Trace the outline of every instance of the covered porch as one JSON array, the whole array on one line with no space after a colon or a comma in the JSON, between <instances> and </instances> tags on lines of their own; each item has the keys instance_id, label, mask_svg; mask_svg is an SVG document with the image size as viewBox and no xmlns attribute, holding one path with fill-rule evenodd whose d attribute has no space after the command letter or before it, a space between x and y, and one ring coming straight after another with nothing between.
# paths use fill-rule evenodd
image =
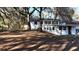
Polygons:
<instances>
[{"instance_id":1,"label":"covered porch","mask_svg":"<svg viewBox=\"0 0 79 59\"><path fill-rule=\"evenodd\" d=\"M64 25L52 24L48 24L50 25L42 25L43 32L44 31L45 31L49 32L53 34L60 35L77 35L79 33L78 29L79 31L79 26L77 25L70 24Z\"/></svg>"}]
</instances>

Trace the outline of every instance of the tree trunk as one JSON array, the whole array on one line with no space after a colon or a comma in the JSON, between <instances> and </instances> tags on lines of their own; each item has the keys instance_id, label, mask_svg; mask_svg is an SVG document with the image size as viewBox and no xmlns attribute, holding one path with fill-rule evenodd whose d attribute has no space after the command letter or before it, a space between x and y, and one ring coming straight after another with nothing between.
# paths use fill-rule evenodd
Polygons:
<instances>
[{"instance_id":1,"label":"tree trunk","mask_svg":"<svg viewBox=\"0 0 79 59\"><path fill-rule=\"evenodd\" d=\"M42 7L40 7L40 13L39 11L40 21L41 19L40 24L40 31L42 31Z\"/></svg>"},{"instance_id":2,"label":"tree trunk","mask_svg":"<svg viewBox=\"0 0 79 59\"><path fill-rule=\"evenodd\" d=\"M29 28L28 30L31 30L30 19L29 13L27 16L27 20Z\"/></svg>"},{"instance_id":3,"label":"tree trunk","mask_svg":"<svg viewBox=\"0 0 79 59\"><path fill-rule=\"evenodd\" d=\"M28 23L29 29L27 30L31 30L31 26L29 21Z\"/></svg>"}]
</instances>

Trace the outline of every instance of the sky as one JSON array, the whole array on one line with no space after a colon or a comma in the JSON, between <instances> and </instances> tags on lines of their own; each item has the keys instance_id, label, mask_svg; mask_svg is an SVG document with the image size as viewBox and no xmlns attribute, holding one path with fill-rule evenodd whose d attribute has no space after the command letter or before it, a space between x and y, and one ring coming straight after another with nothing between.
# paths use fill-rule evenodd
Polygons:
<instances>
[{"instance_id":1,"label":"sky","mask_svg":"<svg viewBox=\"0 0 79 59\"><path fill-rule=\"evenodd\" d=\"M79 15L79 7L71 7L74 8L75 12L74 15ZM53 18L54 17L53 13L51 17L51 13L50 12L49 17L48 15L47 17L48 13L44 13L43 17L44 16L46 18L48 18L52 17ZM37 17L39 17L39 14L36 10L33 15ZM72 18L76 20L76 16L72 16L74 17ZM34 10L32 9L34 8L30 8L30 11ZM78 18L78 20L79 20L79 19Z\"/></svg>"},{"instance_id":2,"label":"sky","mask_svg":"<svg viewBox=\"0 0 79 59\"><path fill-rule=\"evenodd\" d=\"M74 8L75 12L75 13L79 14L79 7L74 7L75 9Z\"/></svg>"},{"instance_id":3,"label":"sky","mask_svg":"<svg viewBox=\"0 0 79 59\"><path fill-rule=\"evenodd\" d=\"M78 19L76 18L79 17L79 13L79 7L73 7L75 11L73 18L74 20L78 20L79 20L79 18ZM77 15L77 16L76 17L76 15Z\"/></svg>"}]
</instances>

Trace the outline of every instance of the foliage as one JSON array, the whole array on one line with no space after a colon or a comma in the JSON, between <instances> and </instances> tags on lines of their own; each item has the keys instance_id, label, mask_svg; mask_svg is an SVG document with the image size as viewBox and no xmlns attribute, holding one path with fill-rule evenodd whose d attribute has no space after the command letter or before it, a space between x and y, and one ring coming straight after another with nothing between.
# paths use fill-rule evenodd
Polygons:
<instances>
[{"instance_id":1,"label":"foliage","mask_svg":"<svg viewBox=\"0 0 79 59\"><path fill-rule=\"evenodd\" d=\"M67 23L71 23L72 19L73 21L72 16L73 16L75 11L74 10L73 8L67 7L55 7L54 10L54 15L55 15L54 19L56 19L58 15L62 20L63 20L67 22Z\"/></svg>"},{"instance_id":2,"label":"foliage","mask_svg":"<svg viewBox=\"0 0 79 59\"><path fill-rule=\"evenodd\" d=\"M43 18L47 18L45 17L52 18L52 13L54 17L55 15L54 20L54 22L59 20L56 20L56 19L58 16L62 19L68 22L69 24L71 22L72 18L72 17L74 13L75 12L73 8L67 7L53 7L55 8L47 7L0 7L0 21L3 23L0 23L0 27L1 25L5 25L9 28L6 29L11 30L22 30L24 27L24 25L28 25L30 29L31 25L30 27L30 22L31 18L33 18L34 17L35 19L34 15L35 16L34 12L37 11L38 13L38 18L36 15L36 18L40 19L41 20ZM48 13L47 14L47 15L44 14ZM50 12L51 15L49 15ZM41 24L40 26L42 26Z\"/></svg>"}]
</instances>

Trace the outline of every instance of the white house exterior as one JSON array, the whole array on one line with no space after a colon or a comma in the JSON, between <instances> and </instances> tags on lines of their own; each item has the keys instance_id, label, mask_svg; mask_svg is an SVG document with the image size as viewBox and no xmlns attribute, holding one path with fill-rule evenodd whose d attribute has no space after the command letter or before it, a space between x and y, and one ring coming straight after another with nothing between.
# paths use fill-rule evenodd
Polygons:
<instances>
[{"instance_id":1,"label":"white house exterior","mask_svg":"<svg viewBox=\"0 0 79 59\"><path fill-rule=\"evenodd\" d=\"M40 26L40 21L35 19L33 19L30 21L31 29L32 30L37 30Z\"/></svg>"},{"instance_id":2,"label":"white house exterior","mask_svg":"<svg viewBox=\"0 0 79 59\"><path fill-rule=\"evenodd\" d=\"M37 23L33 22L30 22L31 28L31 30L35 30L39 28L40 26L40 22L35 22Z\"/></svg>"},{"instance_id":3,"label":"white house exterior","mask_svg":"<svg viewBox=\"0 0 79 59\"><path fill-rule=\"evenodd\" d=\"M69 34L68 31L68 26L71 26L71 30L70 30L72 35L77 35L79 32L79 25L75 23L74 25L74 23L70 24L66 24L65 22L61 23L58 22L57 24L53 24L53 20L42 20L42 30L56 35L68 35ZM34 30L39 28L40 26L40 21L32 21L30 22L31 26L31 30Z\"/></svg>"}]
</instances>

